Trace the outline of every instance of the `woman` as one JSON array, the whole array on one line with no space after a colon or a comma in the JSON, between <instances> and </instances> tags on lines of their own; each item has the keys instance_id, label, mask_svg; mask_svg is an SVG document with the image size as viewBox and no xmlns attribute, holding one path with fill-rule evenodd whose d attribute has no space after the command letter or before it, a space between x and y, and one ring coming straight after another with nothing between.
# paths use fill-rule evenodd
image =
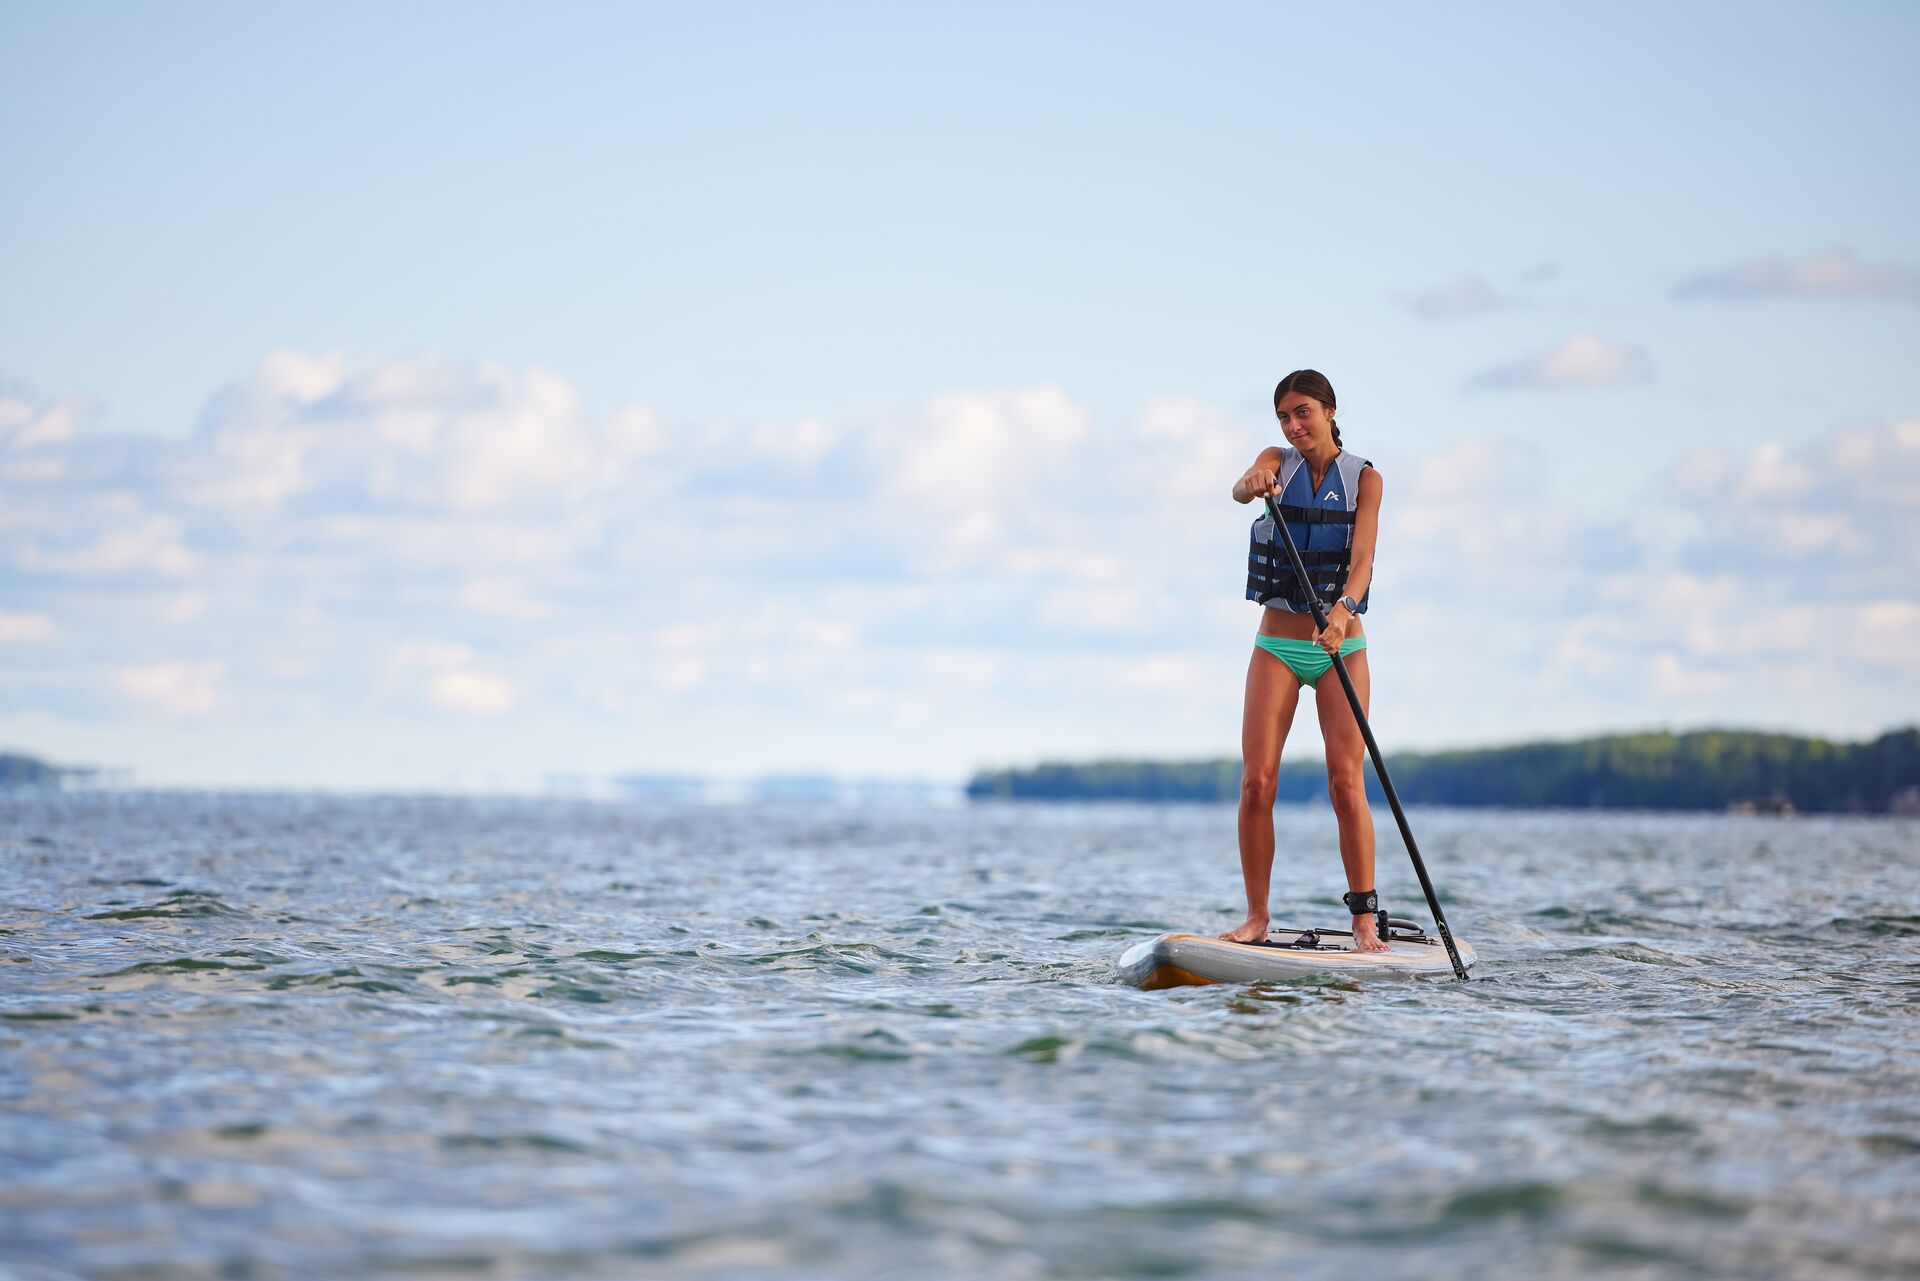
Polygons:
<instances>
[{"instance_id":1,"label":"woman","mask_svg":"<svg viewBox=\"0 0 1920 1281\"><path fill-rule=\"evenodd\" d=\"M1342 451L1331 383L1314 369L1290 372L1275 388L1275 411L1288 445L1265 449L1232 488L1233 500L1243 504L1273 495L1329 619L1325 629L1316 629L1310 604L1269 514L1256 519L1247 595L1264 606L1247 678L1243 716L1243 769L1238 822L1240 852L1248 904L1247 920L1220 938L1244 943L1267 937L1270 874L1274 853L1273 807L1282 748L1304 685L1315 685L1331 668L1333 653L1342 656L1364 709L1369 699L1369 673L1362 620L1370 587L1382 489L1380 475L1367 460ZM1374 887L1374 834L1364 785L1365 744L1344 692L1331 688L1315 699L1326 751L1330 794L1349 891L1346 897L1356 950L1387 950L1380 936Z\"/></svg>"}]
</instances>

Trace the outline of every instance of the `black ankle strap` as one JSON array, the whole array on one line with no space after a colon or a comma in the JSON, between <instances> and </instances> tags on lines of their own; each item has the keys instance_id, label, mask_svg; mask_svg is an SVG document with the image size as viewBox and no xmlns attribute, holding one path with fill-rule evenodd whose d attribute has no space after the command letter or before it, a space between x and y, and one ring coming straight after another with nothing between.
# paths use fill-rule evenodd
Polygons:
<instances>
[{"instance_id":1,"label":"black ankle strap","mask_svg":"<svg viewBox=\"0 0 1920 1281\"><path fill-rule=\"evenodd\" d=\"M1377 894L1373 889L1362 892L1349 892L1343 895L1343 900L1351 915L1356 916L1374 914L1379 910Z\"/></svg>"}]
</instances>

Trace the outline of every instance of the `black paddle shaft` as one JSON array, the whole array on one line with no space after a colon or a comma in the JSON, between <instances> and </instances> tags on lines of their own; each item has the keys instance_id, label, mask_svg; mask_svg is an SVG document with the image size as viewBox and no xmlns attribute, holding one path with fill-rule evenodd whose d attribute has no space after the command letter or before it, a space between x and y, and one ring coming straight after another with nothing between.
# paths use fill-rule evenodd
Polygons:
<instances>
[{"instance_id":1,"label":"black paddle shaft","mask_svg":"<svg viewBox=\"0 0 1920 1281\"><path fill-rule=\"evenodd\" d=\"M1412 832L1354 685L1341 655L1334 651L1331 661L1343 687L1410 856L1416 873L1457 977L1465 982L1468 976L1432 885ZM1266 507L1285 546L1294 571L1309 603L1317 628L1323 632L1328 624L1327 615L1289 530L1269 493L1265 498Z\"/></svg>"}]
</instances>

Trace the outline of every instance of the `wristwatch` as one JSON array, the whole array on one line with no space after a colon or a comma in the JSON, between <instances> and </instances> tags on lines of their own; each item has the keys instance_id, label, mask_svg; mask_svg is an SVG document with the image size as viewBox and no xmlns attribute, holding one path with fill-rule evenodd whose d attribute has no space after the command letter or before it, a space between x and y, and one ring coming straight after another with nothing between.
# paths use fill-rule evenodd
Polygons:
<instances>
[{"instance_id":1,"label":"wristwatch","mask_svg":"<svg viewBox=\"0 0 1920 1281\"><path fill-rule=\"evenodd\" d=\"M1357 617L1360 611L1359 604L1351 596L1343 595L1338 599L1337 603L1346 607L1353 616Z\"/></svg>"}]
</instances>

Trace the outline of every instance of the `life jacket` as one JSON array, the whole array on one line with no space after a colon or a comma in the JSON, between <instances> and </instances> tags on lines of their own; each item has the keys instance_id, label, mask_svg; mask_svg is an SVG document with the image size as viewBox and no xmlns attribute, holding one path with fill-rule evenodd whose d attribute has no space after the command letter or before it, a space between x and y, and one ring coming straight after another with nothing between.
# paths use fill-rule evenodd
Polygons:
<instances>
[{"instance_id":1,"label":"life jacket","mask_svg":"<svg viewBox=\"0 0 1920 1281\"><path fill-rule=\"evenodd\" d=\"M1281 492L1275 504L1286 524L1323 607L1330 607L1341 595L1352 565L1352 546L1361 472L1372 463L1343 449L1330 465L1317 490L1310 489L1311 475L1302 455L1292 447L1283 447L1279 477ZM1294 613L1313 612L1270 515L1264 512L1253 522L1246 599ZM1358 612L1366 612L1368 599L1361 597Z\"/></svg>"}]
</instances>

